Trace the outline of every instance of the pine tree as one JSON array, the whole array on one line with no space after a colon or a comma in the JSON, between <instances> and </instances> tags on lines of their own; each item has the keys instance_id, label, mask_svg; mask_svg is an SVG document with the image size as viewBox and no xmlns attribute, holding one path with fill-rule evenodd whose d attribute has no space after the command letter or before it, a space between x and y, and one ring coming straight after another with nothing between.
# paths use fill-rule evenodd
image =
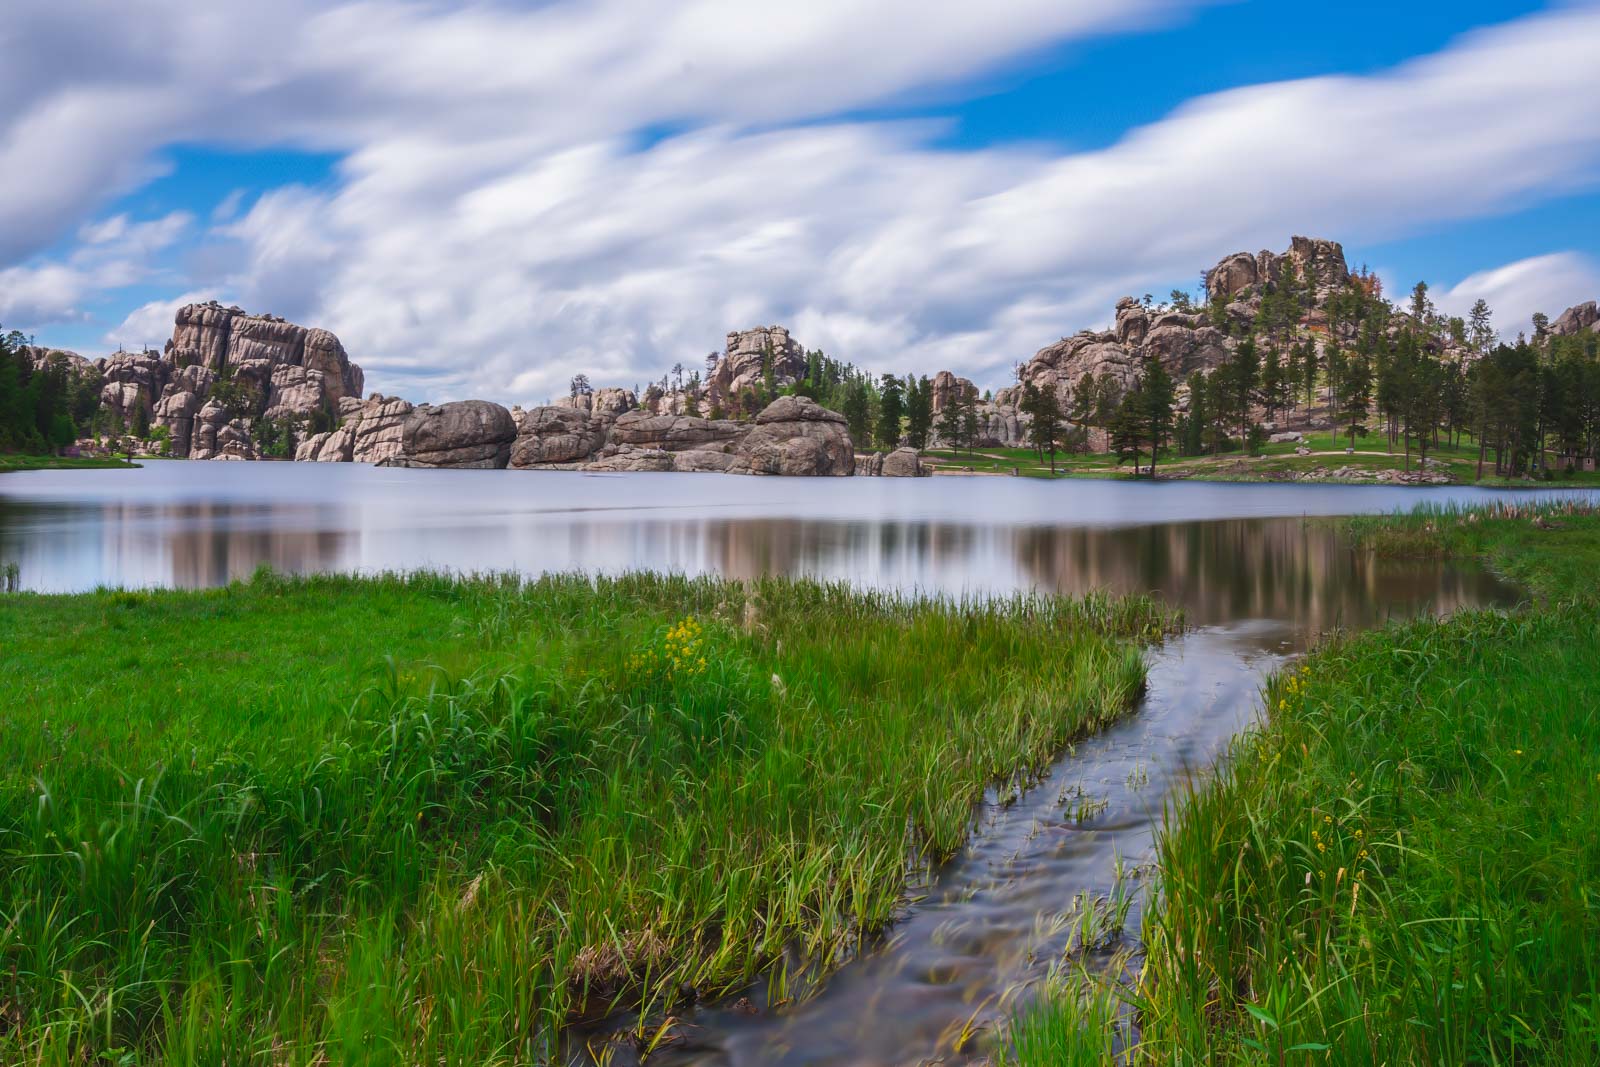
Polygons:
<instances>
[{"instance_id":1,"label":"pine tree","mask_svg":"<svg viewBox=\"0 0 1600 1067\"><path fill-rule=\"evenodd\" d=\"M1056 455L1062 434L1062 413L1057 392L1053 386L1040 389L1030 382L1023 386L1022 411L1030 416L1029 441L1042 457L1048 456L1051 472L1056 473Z\"/></svg>"},{"instance_id":2,"label":"pine tree","mask_svg":"<svg viewBox=\"0 0 1600 1067\"><path fill-rule=\"evenodd\" d=\"M905 408L903 387L899 379L892 375L884 374L880 381L877 429L878 442L883 449L892 450L899 447L902 433L901 423Z\"/></svg>"},{"instance_id":3,"label":"pine tree","mask_svg":"<svg viewBox=\"0 0 1600 1067\"><path fill-rule=\"evenodd\" d=\"M927 447L929 433L932 427L933 415L931 408L932 398L931 382L925 375L919 379L907 375L906 401L907 441L911 446L920 450Z\"/></svg>"}]
</instances>

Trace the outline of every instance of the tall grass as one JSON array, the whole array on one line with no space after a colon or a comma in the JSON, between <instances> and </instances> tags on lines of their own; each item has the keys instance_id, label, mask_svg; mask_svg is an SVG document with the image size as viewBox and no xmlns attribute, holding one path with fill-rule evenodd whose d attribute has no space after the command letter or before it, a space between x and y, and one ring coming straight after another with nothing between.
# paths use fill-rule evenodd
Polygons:
<instances>
[{"instance_id":1,"label":"tall grass","mask_svg":"<svg viewBox=\"0 0 1600 1067\"><path fill-rule=\"evenodd\" d=\"M1138 1042L1115 1057L1137 1063L1600 1063L1600 777L1600 618L1593 564L1600 551L1600 514L1579 504L1552 502L1474 510L1451 509L1351 522L1362 541L1380 551L1477 555L1528 583L1540 600L1518 613L1474 612L1334 640L1269 682L1266 723L1239 741L1217 778L1193 789L1171 809L1157 843L1161 894L1143 921L1147 959L1133 989L1083 980L1056 990L1018 1022L1011 1063L1110 1062L1111 1002L1133 1012Z\"/></svg>"},{"instance_id":2,"label":"tall grass","mask_svg":"<svg viewBox=\"0 0 1600 1067\"><path fill-rule=\"evenodd\" d=\"M1066 740L1122 712L1143 683L1136 640L1160 633L1171 621L1149 600L1019 598L958 605L802 582L735 583L654 576L460 581L431 576L286 580L266 575L226 590L7 597L0 607L10 693L0 726L8 747L0 789L0 1062L24 1064L540 1063L570 1018L623 1005L646 1014L731 988L794 947L816 960L845 951L891 918L910 860L956 850L988 782L1035 773ZM117 663L86 687L59 676L76 664ZM435 631L443 664L426 661L427 629Z\"/></svg>"}]
</instances>

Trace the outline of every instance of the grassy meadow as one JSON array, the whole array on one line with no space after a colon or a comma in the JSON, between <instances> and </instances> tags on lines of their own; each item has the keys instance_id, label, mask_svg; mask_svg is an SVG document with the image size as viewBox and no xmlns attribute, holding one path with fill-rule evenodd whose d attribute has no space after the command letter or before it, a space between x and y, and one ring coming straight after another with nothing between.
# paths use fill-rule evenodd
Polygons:
<instances>
[{"instance_id":1,"label":"grassy meadow","mask_svg":"<svg viewBox=\"0 0 1600 1067\"><path fill-rule=\"evenodd\" d=\"M126 468L138 466L129 459L118 456L85 456L65 457L9 453L0 453L0 472L36 470Z\"/></svg>"},{"instance_id":2,"label":"grassy meadow","mask_svg":"<svg viewBox=\"0 0 1600 1067\"><path fill-rule=\"evenodd\" d=\"M968 834L973 804L992 781L1033 774L1068 740L1125 711L1144 683L1139 646L1174 622L1147 599L1014 599L957 606L797 581L731 582L667 577L459 579L431 576L285 579L264 572L251 581L211 590L0 596L6 699L0 714L0 1058L6 1064L498 1064L542 1062L565 1021L619 1007L646 1015L738 985L797 944L814 959L848 951L893 916L911 863L953 852ZM635 1039L646 1046L671 1035L641 1024Z\"/></svg>"},{"instance_id":3,"label":"grassy meadow","mask_svg":"<svg viewBox=\"0 0 1600 1067\"><path fill-rule=\"evenodd\" d=\"M1554 502L1477 509L1425 509L1409 515L1349 520L1352 536L1379 553L1478 556L1531 591L1533 602L1516 613L1480 611L1335 639L1269 682L1265 725L1240 740L1222 774L1181 800L1158 842L1160 897L1145 919L1146 963L1130 987L1114 987L1071 974L1017 1021L1003 1062L1020 1065L1111 1062L1118 1015L1137 1027L1137 1043L1117 1057L1136 1063L1354 1064L1387 1063L1600 1063L1600 668L1600 513L1588 506Z\"/></svg>"},{"instance_id":4,"label":"grassy meadow","mask_svg":"<svg viewBox=\"0 0 1600 1067\"><path fill-rule=\"evenodd\" d=\"M1294 443L1266 443L1258 456L1239 451L1199 456L1179 456L1165 451L1157 465L1158 478L1235 482L1279 482L1307 479L1319 484L1376 484L1371 477L1306 476L1346 468L1367 472L1418 470L1418 457L1414 450L1408 459L1403 449L1389 449L1381 436L1357 438L1353 453L1346 454L1349 439L1321 431L1307 434L1305 444L1314 454L1299 456ZM1058 453L1053 475L1048 463L1030 448L980 448L973 450L930 449L925 455L941 470L1045 478L1133 479L1132 464L1107 453ZM1431 469L1448 474L1454 482L1495 487L1542 488L1592 488L1600 485L1600 472L1552 471L1551 481L1494 477L1492 453L1480 479L1477 475L1478 448L1469 438L1458 444L1443 443L1427 452Z\"/></svg>"}]
</instances>

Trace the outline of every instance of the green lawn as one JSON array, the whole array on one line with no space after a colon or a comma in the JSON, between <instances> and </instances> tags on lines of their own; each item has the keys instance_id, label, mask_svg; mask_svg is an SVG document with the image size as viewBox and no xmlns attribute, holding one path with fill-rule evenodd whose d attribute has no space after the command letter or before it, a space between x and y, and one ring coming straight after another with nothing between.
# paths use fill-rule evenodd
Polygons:
<instances>
[{"instance_id":1,"label":"green lawn","mask_svg":"<svg viewBox=\"0 0 1600 1067\"><path fill-rule=\"evenodd\" d=\"M1285 481L1308 472L1353 467L1365 471L1418 470L1419 458L1415 452L1408 458L1403 450L1389 450L1383 436L1357 437L1353 453L1346 454L1349 439L1324 432L1308 434L1304 443L1315 455L1297 456L1295 443L1267 443L1258 457L1239 451L1200 456L1179 456L1164 451L1157 465L1158 477L1231 482ZM984 448L970 452L931 448L925 454L944 469L1032 477L1132 479L1132 462L1118 463L1116 455L1103 453L1057 453L1055 473L1031 448ZM1477 445L1465 437L1460 445L1445 443L1427 453L1430 462L1443 464L1454 481L1496 487L1600 487L1600 472L1556 472L1551 480L1497 478L1493 474L1492 455L1486 463L1484 478L1477 478ZM1341 480L1371 485L1371 479L1348 477Z\"/></svg>"},{"instance_id":2,"label":"green lawn","mask_svg":"<svg viewBox=\"0 0 1600 1067\"><path fill-rule=\"evenodd\" d=\"M1533 592L1534 603L1518 613L1479 611L1334 640L1272 680L1266 692L1269 719L1238 743L1222 776L1184 797L1158 842L1161 896L1144 923L1147 962L1131 988L1109 988L1080 973L1020 1017L1006 1063L1108 1063L1107 1036L1121 1001L1140 1026L1133 1062L1284 1064L1600 1063L1600 707L1594 680L1600 676L1600 514L1587 507L1549 503L1351 520L1352 534L1374 552L1479 555Z\"/></svg>"},{"instance_id":3,"label":"green lawn","mask_svg":"<svg viewBox=\"0 0 1600 1067\"><path fill-rule=\"evenodd\" d=\"M85 469L124 468L138 466L122 457L63 457L0 453L0 472L55 469Z\"/></svg>"},{"instance_id":4,"label":"green lawn","mask_svg":"<svg viewBox=\"0 0 1600 1067\"><path fill-rule=\"evenodd\" d=\"M1067 740L1125 711L1143 683L1139 646L1172 622L1149 600L1041 599L942 606L804 582L566 577L527 583L421 577L282 579L265 575L221 590L0 596L7 699L0 727L0 1062L24 1064L540 1063L565 1019L617 1003L655 1009L740 984L792 947L824 960L890 919L913 851L941 856L959 847L984 786L1044 766Z\"/></svg>"}]
</instances>

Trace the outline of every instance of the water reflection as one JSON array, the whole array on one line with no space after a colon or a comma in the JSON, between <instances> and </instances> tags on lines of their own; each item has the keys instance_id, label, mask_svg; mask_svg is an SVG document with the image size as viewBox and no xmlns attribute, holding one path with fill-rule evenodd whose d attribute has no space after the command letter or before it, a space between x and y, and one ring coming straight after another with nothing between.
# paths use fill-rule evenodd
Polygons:
<instances>
[{"instance_id":1,"label":"water reflection","mask_svg":"<svg viewBox=\"0 0 1600 1067\"><path fill-rule=\"evenodd\" d=\"M1186 609L1198 625L1251 617L1283 620L1306 630L1365 625L1428 603L1441 610L1505 597L1497 582L1479 569L1370 558L1350 551L1329 524L1295 518L1233 519L1126 527L1020 525L963 521L705 517L664 519L589 512L515 516L515 521L437 521L388 526L345 506L322 504L212 502L67 504L0 502L0 559L18 562L25 588L55 591L109 584L207 587L246 577L262 563L288 573L445 567L465 571L619 571L644 568L745 577L777 573L956 595L1009 590L1152 592Z\"/></svg>"}]
</instances>

